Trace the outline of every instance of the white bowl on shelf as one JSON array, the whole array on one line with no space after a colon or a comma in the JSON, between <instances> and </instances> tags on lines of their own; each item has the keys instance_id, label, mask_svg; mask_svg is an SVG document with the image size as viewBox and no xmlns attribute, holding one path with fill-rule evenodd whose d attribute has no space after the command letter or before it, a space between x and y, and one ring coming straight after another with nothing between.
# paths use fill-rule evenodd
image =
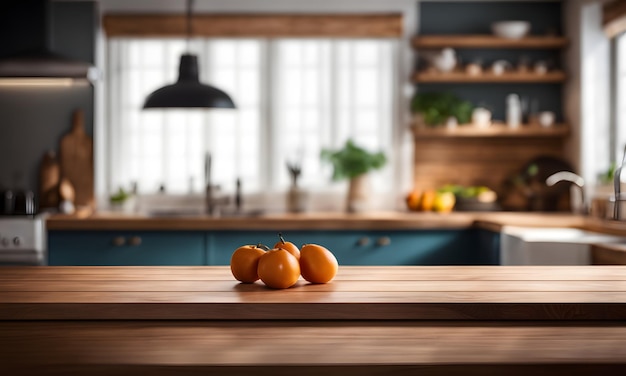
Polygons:
<instances>
[{"instance_id":1,"label":"white bowl on shelf","mask_svg":"<svg viewBox=\"0 0 626 376\"><path fill-rule=\"evenodd\" d=\"M491 25L492 31L496 36L508 39L520 39L527 35L530 30L531 26L529 22L525 21L498 21L500 22L495 22Z\"/></svg>"}]
</instances>

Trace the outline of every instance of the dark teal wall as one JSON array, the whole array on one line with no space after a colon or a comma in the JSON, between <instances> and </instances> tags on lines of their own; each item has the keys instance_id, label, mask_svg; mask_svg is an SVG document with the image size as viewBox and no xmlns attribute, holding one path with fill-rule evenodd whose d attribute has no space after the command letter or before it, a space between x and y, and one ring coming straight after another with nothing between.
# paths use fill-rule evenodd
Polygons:
<instances>
[{"instance_id":1,"label":"dark teal wall","mask_svg":"<svg viewBox=\"0 0 626 376\"><path fill-rule=\"evenodd\" d=\"M38 170L40 161L45 152L51 149L58 150L59 139L70 129L73 110L80 108L85 111L85 120L87 131L91 134L93 130L94 90L92 85L68 87L0 87L0 188L24 188L36 190L38 183ZM55 52L70 58L95 62L95 40L98 16L95 2L56 1L52 2L27 0L25 1L3 1L0 7L0 56L7 56L25 50L40 48L46 45Z\"/></svg>"},{"instance_id":2,"label":"dark teal wall","mask_svg":"<svg viewBox=\"0 0 626 376\"><path fill-rule=\"evenodd\" d=\"M522 2L508 1L421 1L418 5L420 9L419 32L426 34L456 34L460 33L483 34L491 33L490 26L492 22L506 20L523 20L531 22L531 34L544 34L550 31L561 33L562 29L561 9L562 5L560 1L526 1Z\"/></svg>"}]
</instances>

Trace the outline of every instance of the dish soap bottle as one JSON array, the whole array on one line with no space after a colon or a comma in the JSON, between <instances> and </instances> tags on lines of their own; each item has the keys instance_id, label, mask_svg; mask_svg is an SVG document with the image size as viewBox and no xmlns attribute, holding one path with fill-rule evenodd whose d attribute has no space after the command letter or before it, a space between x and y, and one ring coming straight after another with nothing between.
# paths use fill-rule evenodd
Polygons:
<instances>
[{"instance_id":1,"label":"dish soap bottle","mask_svg":"<svg viewBox=\"0 0 626 376\"><path fill-rule=\"evenodd\" d=\"M518 128L521 124L522 116L522 112L521 103L519 95L515 94L508 94L506 101L507 105L506 110L506 123L509 128Z\"/></svg>"}]
</instances>

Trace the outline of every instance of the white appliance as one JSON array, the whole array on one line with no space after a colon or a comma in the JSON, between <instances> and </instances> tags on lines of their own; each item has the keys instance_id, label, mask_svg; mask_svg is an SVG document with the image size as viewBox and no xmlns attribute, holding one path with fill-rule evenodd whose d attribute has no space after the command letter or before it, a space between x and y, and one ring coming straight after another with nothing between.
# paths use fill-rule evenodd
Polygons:
<instances>
[{"instance_id":1,"label":"white appliance","mask_svg":"<svg viewBox=\"0 0 626 376\"><path fill-rule=\"evenodd\" d=\"M626 242L626 237L608 235L571 228L540 228L504 226L501 233L500 254L500 265L591 265L591 245L595 243L607 243Z\"/></svg>"},{"instance_id":2,"label":"white appliance","mask_svg":"<svg viewBox=\"0 0 626 376\"><path fill-rule=\"evenodd\" d=\"M0 217L0 265L47 265L47 244L46 237L45 216L41 214L36 215L12 216L4 216Z\"/></svg>"}]
</instances>

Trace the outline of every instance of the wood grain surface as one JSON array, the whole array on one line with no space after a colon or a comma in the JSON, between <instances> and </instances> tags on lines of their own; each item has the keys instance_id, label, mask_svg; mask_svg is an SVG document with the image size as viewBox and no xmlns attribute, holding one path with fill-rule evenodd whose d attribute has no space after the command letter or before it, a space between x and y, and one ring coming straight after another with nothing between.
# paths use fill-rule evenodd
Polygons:
<instances>
[{"instance_id":1,"label":"wood grain surface","mask_svg":"<svg viewBox=\"0 0 626 376\"><path fill-rule=\"evenodd\" d=\"M73 116L71 132L62 137L60 144L60 155L61 177L69 180L75 191L75 200L74 204L78 207L89 207L93 208L95 204L94 197L94 176L93 153L93 143L91 138L86 134L84 126L84 115L82 110L76 110Z\"/></svg>"},{"instance_id":2,"label":"wood grain surface","mask_svg":"<svg viewBox=\"0 0 626 376\"><path fill-rule=\"evenodd\" d=\"M567 39L563 37L553 36L529 36L518 39L511 39L503 38L492 35L421 35L412 39L412 44L414 48L444 48L448 47L459 48L519 48L548 49L561 48L567 46Z\"/></svg>"},{"instance_id":3,"label":"wood grain surface","mask_svg":"<svg viewBox=\"0 0 626 376\"><path fill-rule=\"evenodd\" d=\"M568 124L556 124L550 127L544 127L537 125L526 124L516 128L507 127L505 123L497 122L493 122L489 127L483 128L469 124L463 124L454 128L442 127L434 127L414 126L412 130L414 137L419 139L430 138L445 138L447 139L456 137L461 138L499 138L504 137L523 138L527 139L538 137L564 137L568 135L570 131ZM506 152L501 155L507 156Z\"/></svg>"},{"instance_id":4,"label":"wood grain surface","mask_svg":"<svg viewBox=\"0 0 626 376\"><path fill-rule=\"evenodd\" d=\"M600 244L593 244L591 247L591 254L592 264L599 265L626 265L626 244L620 244L602 243Z\"/></svg>"},{"instance_id":5,"label":"wood grain surface","mask_svg":"<svg viewBox=\"0 0 626 376\"><path fill-rule=\"evenodd\" d=\"M200 374L237 375L454 375L622 375L626 369L626 266L468 266L400 267L342 267L333 283L312 286L302 281L288 290L269 290L259 283L243 285L234 281L227 267L0 267L0 369L3 375L193 375Z\"/></svg>"},{"instance_id":6,"label":"wood grain surface","mask_svg":"<svg viewBox=\"0 0 626 376\"><path fill-rule=\"evenodd\" d=\"M504 198L506 179L516 176L527 163L538 155L562 158L564 139L556 137L546 137L531 139L521 137L491 138L487 140L476 137L459 137L439 138L423 137L415 136L414 141L414 158L413 167L414 185L419 189L436 189L446 184L477 185L485 185L498 192L500 198ZM548 220L544 220L543 223L550 227Z\"/></svg>"},{"instance_id":7,"label":"wood grain surface","mask_svg":"<svg viewBox=\"0 0 626 376\"><path fill-rule=\"evenodd\" d=\"M476 75L471 75L463 71L444 72L420 71L413 74L413 82L420 83L560 83L565 81L567 77L563 71L552 71L542 74L531 72L507 72L497 75L490 72L486 72Z\"/></svg>"},{"instance_id":8,"label":"wood grain surface","mask_svg":"<svg viewBox=\"0 0 626 376\"><path fill-rule=\"evenodd\" d=\"M469 228L475 225L496 231L506 225L515 226L544 227L583 227L586 222L585 217L568 213L523 213L501 212L457 212L442 214L431 212L376 212L353 214L334 212L321 212L297 214L283 213L267 214L252 218L240 217L229 217L217 218L206 216L195 216L171 218L150 217L142 214L130 215L103 212L86 216L80 215L55 215L47 218L47 229L52 230L202 230L348 230L399 230L444 228L457 229ZM626 234L626 225L622 232Z\"/></svg>"},{"instance_id":9,"label":"wood grain surface","mask_svg":"<svg viewBox=\"0 0 626 376\"><path fill-rule=\"evenodd\" d=\"M43 157L40 165L39 174L39 208L58 208L59 202L59 186L61 173L59 161L55 151L48 151Z\"/></svg>"},{"instance_id":10,"label":"wood grain surface","mask_svg":"<svg viewBox=\"0 0 626 376\"><path fill-rule=\"evenodd\" d=\"M9 267L0 269L0 319L8 320L25 319L31 320L152 319L286 320L349 319L386 320L390 319L419 320L626 320L626 267L545 267L523 266L514 267L494 266L424 267L357 267L343 266L335 280L325 285L311 285L302 280L294 287L284 290L267 289L262 283L241 284L234 280L228 267Z\"/></svg>"},{"instance_id":11,"label":"wood grain surface","mask_svg":"<svg viewBox=\"0 0 626 376\"><path fill-rule=\"evenodd\" d=\"M181 374L209 373L218 374L306 374L370 375L399 374L442 375L531 374L535 375L556 374L620 374L626 365L626 329L616 323L607 323L601 326L540 324L531 326L485 322L473 325L439 323L345 321L317 322L192 322L120 322L4 322L0 323L0 362L2 369L12 371L11 375L31 371L37 374Z\"/></svg>"},{"instance_id":12,"label":"wood grain surface","mask_svg":"<svg viewBox=\"0 0 626 376\"><path fill-rule=\"evenodd\" d=\"M193 35L197 37L252 37L256 38L267 37L369 37L374 38L401 37L403 28L402 14L194 14L191 22ZM160 14L108 14L103 17L103 27L109 37L187 37L186 20L185 15Z\"/></svg>"}]
</instances>

